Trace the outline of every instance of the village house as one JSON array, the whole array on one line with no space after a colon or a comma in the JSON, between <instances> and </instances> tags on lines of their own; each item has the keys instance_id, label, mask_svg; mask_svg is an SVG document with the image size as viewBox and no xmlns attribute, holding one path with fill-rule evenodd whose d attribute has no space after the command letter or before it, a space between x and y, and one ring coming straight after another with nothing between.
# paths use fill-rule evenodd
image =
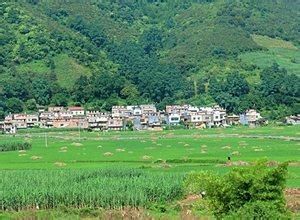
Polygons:
<instances>
[{"instance_id":1,"label":"village house","mask_svg":"<svg viewBox=\"0 0 300 220\"><path fill-rule=\"evenodd\" d=\"M48 107L48 112L61 112L65 111L65 108L61 106L51 106L53 107Z\"/></svg>"},{"instance_id":2,"label":"village house","mask_svg":"<svg viewBox=\"0 0 300 220\"><path fill-rule=\"evenodd\" d=\"M226 123L229 125L239 125L240 123L240 117L238 115L232 114L234 115L228 115L226 118Z\"/></svg>"},{"instance_id":3,"label":"village house","mask_svg":"<svg viewBox=\"0 0 300 220\"><path fill-rule=\"evenodd\" d=\"M41 112L39 116L40 127L47 128L53 127L53 121L55 116L54 114L56 113L52 112Z\"/></svg>"},{"instance_id":4,"label":"village house","mask_svg":"<svg viewBox=\"0 0 300 220\"><path fill-rule=\"evenodd\" d=\"M0 132L4 132L4 121L0 121Z\"/></svg>"},{"instance_id":5,"label":"village house","mask_svg":"<svg viewBox=\"0 0 300 220\"><path fill-rule=\"evenodd\" d=\"M259 114L256 110L252 109L249 109L251 110L247 110L245 114L241 114L240 117L240 123L243 125L249 125L251 127L255 126L259 124L259 120L263 119L262 118L260 114L260 112Z\"/></svg>"},{"instance_id":6,"label":"village house","mask_svg":"<svg viewBox=\"0 0 300 220\"><path fill-rule=\"evenodd\" d=\"M300 114L296 115L287 117L286 118L285 120L287 124L298 125L300 124Z\"/></svg>"},{"instance_id":7,"label":"village house","mask_svg":"<svg viewBox=\"0 0 300 220\"><path fill-rule=\"evenodd\" d=\"M148 115L148 124L149 128L153 128L152 129L156 128L160 128L161 126L161 121L160 114L156 112L154 113L152 113Z\"/></svg>"},{"instance_id":8,"label":"village house","mask_svg":"<svg viewBox=\"0 0 300 220\"><path fill-rule=\"evenodd\" d=\"M111 113L112 117L129 117L133 115L134 107L136 106L113 106L112 109Z\"/></svg>"},{"instance_id":9,"label":"village house","mask_svg":"<svg viewBox=\"0 0 300 220\"><path fill-rule=\"evenodd\" d=\"M68 110L73 116L83 116L85 115L85 111L83 107L75 106L71 107L69 107Z\"/></svg>"},{"instance_id":10,"label":"village house","mask_svg":"<svg viewBox=\"0 0 300 220\"><path fill-rule=\"evenodd\" d=\"M26 123L28 128L38 127L40 126L39 119L39 115L37 114L27 114L26 117Z\"/></svg>"},{"instance_id":11,"label":"village house","mask_svg":"<svg viewBox=\"0 0 300 220\"><path fill-rule=\"evenodd\" d=\"M171 125L179 125L181 120L180 114L176 113L171 113L167 115L166 120L166 124Z\"/></svg>"},{"instance_id":12,"label":"village house","mask_svg":"<svg viewBox=\"0 0 300 220\"><path fill-rule=\"evenodd\" d=\"M94 130L106 130L108 127L108 122L109 116L108 114L97 111L87 111L86 116L87 114L88 127Z\"/></svg>"},{"instance_id":13,"label":"village house","mask_svg":"<svg viewBox=\"0 0 300 220\"><path fill-rule=\"evenodd\" d=\"M141 110L141 114L144 115L149 115L154 114L158 111L157 110L154 104L150 104L146 105L140 105Z\"/></svg>"},{"instance_id":14,"label":"village house","mask_svg":"<svg viewBox=\"0 0 300 220\"><path fill-rule=\"evenodd\" d=\"M108 120L108 130L122 130L124 127L124 122L122 118L120 116L119 118L115 117L110 117Z\"/></svg>"}]
</instances>

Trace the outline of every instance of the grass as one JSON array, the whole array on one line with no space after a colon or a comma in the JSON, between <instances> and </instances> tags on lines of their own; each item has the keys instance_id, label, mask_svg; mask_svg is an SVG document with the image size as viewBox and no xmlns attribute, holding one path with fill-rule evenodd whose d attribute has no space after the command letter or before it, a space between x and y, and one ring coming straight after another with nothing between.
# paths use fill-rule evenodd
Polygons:
<instances>
[{"instance_id":1,"label":"grass","mask_svg":"<svg viewBox=\"0 0 300 220\"><path fill-rule=\"evenodd\" d=\"M30 141L32 144L32 149L25 152L4 152L0 154L0 167L3 169L15 170L16 169L52 169L83 168L102 168L108 166L119 165L132 168L142 168L157 172L181 172L185 173L194 170L213 170L217 172L226 172L232 168L221 166L226 162L228 154L232 154L232 161L244 161L251 162L264 158L268 160L283 162L289 160L299 162L299 146L300 131L299 126L276 127L270 126L252 129L242 127L223 129L191 130L181 130L153 132L82 132L79 139L79 131L66 131L50 132L46 135L48 144L46 148L45 141L45 133L35 133L21 134L14 136L0 135L0 141ZM300 186L300 169L296 166L290 167L293 174L289 179L290 186Z\"/></svg>"},{"instance_id":2,"label":"grass","mask_svg":"<svg viewBox=\"0 0 300 220\"><path fill-rule=\"evenodd\" d=\"M87 75L87 76L91 75L91 74L90 70L86 67L77 63L74 59L70 57L66 54L58 54L60 55L56 55L53 59L55 64L55 70L54 70L57 75L58 83L63 87L67 88L71 88L74 84L77 78L78 78L82 75ZM18 66L17 69L18 71L23 73L32 72L40 74L45 74L50 73L50 69L43 60L37 60L39 61L35 61L28 63L23 64Z\"/></svg>"},{"instance_id":3,"label":"grass","mask_svg":"<svg viewBox=\"0 0 300 220\"><path fill-rule=\"evenodd\" d=\"M279 64L280 66L286 68L289 73L293 73L300 76L300 50L290 42L279 39L275 39L264 36L256 35L251 36L255 42L259 45L268 49L267 51L249 52L243 54L239 56L244 62L254 64L261 68L269 67L275 62Z\"/></svg>"},{"instance_id":4,"label":"grass","mask_svg":"<svg viewBox=\"0 0 300 220\"><path fill-rule=\"evenodd\" d=\"M89 132L81 131L80 137L78 131L50 130L46 133L43 129L24 130L16 135L0 135L0 142L23 141L29 141L32 145L31 149L20 152L0 152L0 159L0 188L4 189L2 195L10 209L31 209L37 203L42 209L53 210L51 215L63 207L78 208L77 212L64 214L60 212L62 218L69 216L80 218L82 209L91 209L88 214L95 212L97 216L106 215L108 210L123 206L145 207L148 214L153 209L153 213L159 213L161 209L165 210L165 205L176 204L174 200L181 199L183 195L179 187L184 176L192 171L209 170L222 175L235 167L226 165L228 155L231 154L232 162L237 164L241 161L249 163L262 159L279 162L292 161L288 169L289 171L287 183L288 187L300 187L299 151L300 147L300 126L267 126L258 128L236 127L223 129L187 130L181 130L121 132ZM3 218L16 216L17 219L20 214L13 212L3 212ZM26 210L23 215L42 216L44 211L31 213ZM83 203L78 203L75 195L80 195ZM96 210L99 205L105 209L98 211ZM174 210L177 205L173 205L169 210ZM171 212L166 215L179 215ZM47 137L48 147L44 144ZM26 188L17 186L26 184Z\"/></svg>"}]
</instances>

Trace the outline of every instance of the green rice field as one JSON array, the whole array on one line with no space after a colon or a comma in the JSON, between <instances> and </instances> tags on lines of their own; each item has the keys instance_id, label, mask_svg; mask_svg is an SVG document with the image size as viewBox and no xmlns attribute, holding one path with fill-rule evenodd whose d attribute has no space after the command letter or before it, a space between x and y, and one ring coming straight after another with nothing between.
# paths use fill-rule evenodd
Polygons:
<instances>
[{"instance_id":1,"label":"green rice field","mask_svg":"<svg viewBox=\"0 0 300 220\"><path fill-rule=\"evenodd\" d=\"M57 208L61 206L77 208L97 207L112 208L128 206L139 207L147 207L152 203L170 202L183 197L182 182L185 175L193 171L209 170L221 174L225 173L236 167L247 166L259 160L267 160L272 167L279 162L290 161L287 185L290 188L300 188L300 126L267 126L256 128L239 127L198 130L133 131L91 132L75 130L70 131L58 130L24 130L16 135L0 135L0 143L18 142L22 141L31 143L32 147L28 150L0 152L0 188L4 189L1 193L1 199L2 210L25 210L38 205L41 209L48 209ZM227 156L231 156L231 165L227 160Z\"/></svg>"}]
</instances>

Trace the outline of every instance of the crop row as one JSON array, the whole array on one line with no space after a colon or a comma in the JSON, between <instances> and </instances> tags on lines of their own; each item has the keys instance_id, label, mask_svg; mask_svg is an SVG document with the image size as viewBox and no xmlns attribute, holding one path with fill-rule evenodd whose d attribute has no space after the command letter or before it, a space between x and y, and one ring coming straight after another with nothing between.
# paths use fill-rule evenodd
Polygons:
<instances>
[{"instance_id":1,"label":"crop row","mask_svg":"<svg viewBox=\"0 0 300 220\"><path fill-rule=\"evenodd\" d=\"M160 203L170 201L182 196L183 192L182 187L183 176L179 174L155 173L150 173L144 170L115 168L107 168L99 170L46 170L48 171L36 170L0 171L1 182L0 183L0 200L1 210L11 210L34 209L38 208L45 209L61 207L88 208L100 207L109 208L114 208L127 206L140 207L144 207L152 203Z\"/></svg>"}]
</instances>

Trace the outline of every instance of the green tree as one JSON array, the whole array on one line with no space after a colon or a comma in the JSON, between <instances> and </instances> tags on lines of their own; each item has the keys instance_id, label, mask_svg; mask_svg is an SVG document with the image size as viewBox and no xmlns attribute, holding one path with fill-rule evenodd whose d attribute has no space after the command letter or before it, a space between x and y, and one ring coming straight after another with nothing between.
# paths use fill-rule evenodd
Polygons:
<instances>
[{"instance_id":1,"label":"green tree","mask_svg":"<svg viewBox=\"0 0 300 220\"><path fill-rule=\"evenodd\" d=\"M38 77L34 79L32 83L32 93L34 97L38 104L43 105L47 105L51 102L50 101L52 95L51 86L47 80L39 77Z\"/></svg>"},{"instance_id":2,"label":"green tree","mask_svg":"<svg viewBox=\"0 0 300 220\"><path fill-rule=\"evenodd\" d=\"M285 187L288 163L284 163L275 168L270 169L265 163L260 163L255 166L247 168L236 168L223 176L219 176L210 172L194 173L189 175L185 181L185 185L188 192L206 192L204 199L208 200L213 214L218 218L223 218L227 215L239 212L241 208L250 209L249 205L255 206L255 204L267 202L272 206L271 210L279 215L287 215L287 211L283 191ZM262 211L255 214L259 215L261 212L261 216L256 216L261 219L271 207L262 207Z\"/></svg>"},{"instance_id":3,"label":"green tree","mask_svg":"<svg viewBox=\"0 0 300 220\"><path fill-rule=\"evenodd\" d=\"M23 102L20 99L16 98L9 98L6 102L6 104L7 112L12 113L19 113L23 112L24 106Z\"/></svg>"},{"instance_id":4,"label":"green tree","mask_svg":"<svg viewBox=\"0 0 300 220\"><path fill-rule=\"evenodd\" d=\"M26 101L25 104L26 110L31 111L37 111L37 104L35 99L30 99Z\"/></svg>"}]
</instances>

